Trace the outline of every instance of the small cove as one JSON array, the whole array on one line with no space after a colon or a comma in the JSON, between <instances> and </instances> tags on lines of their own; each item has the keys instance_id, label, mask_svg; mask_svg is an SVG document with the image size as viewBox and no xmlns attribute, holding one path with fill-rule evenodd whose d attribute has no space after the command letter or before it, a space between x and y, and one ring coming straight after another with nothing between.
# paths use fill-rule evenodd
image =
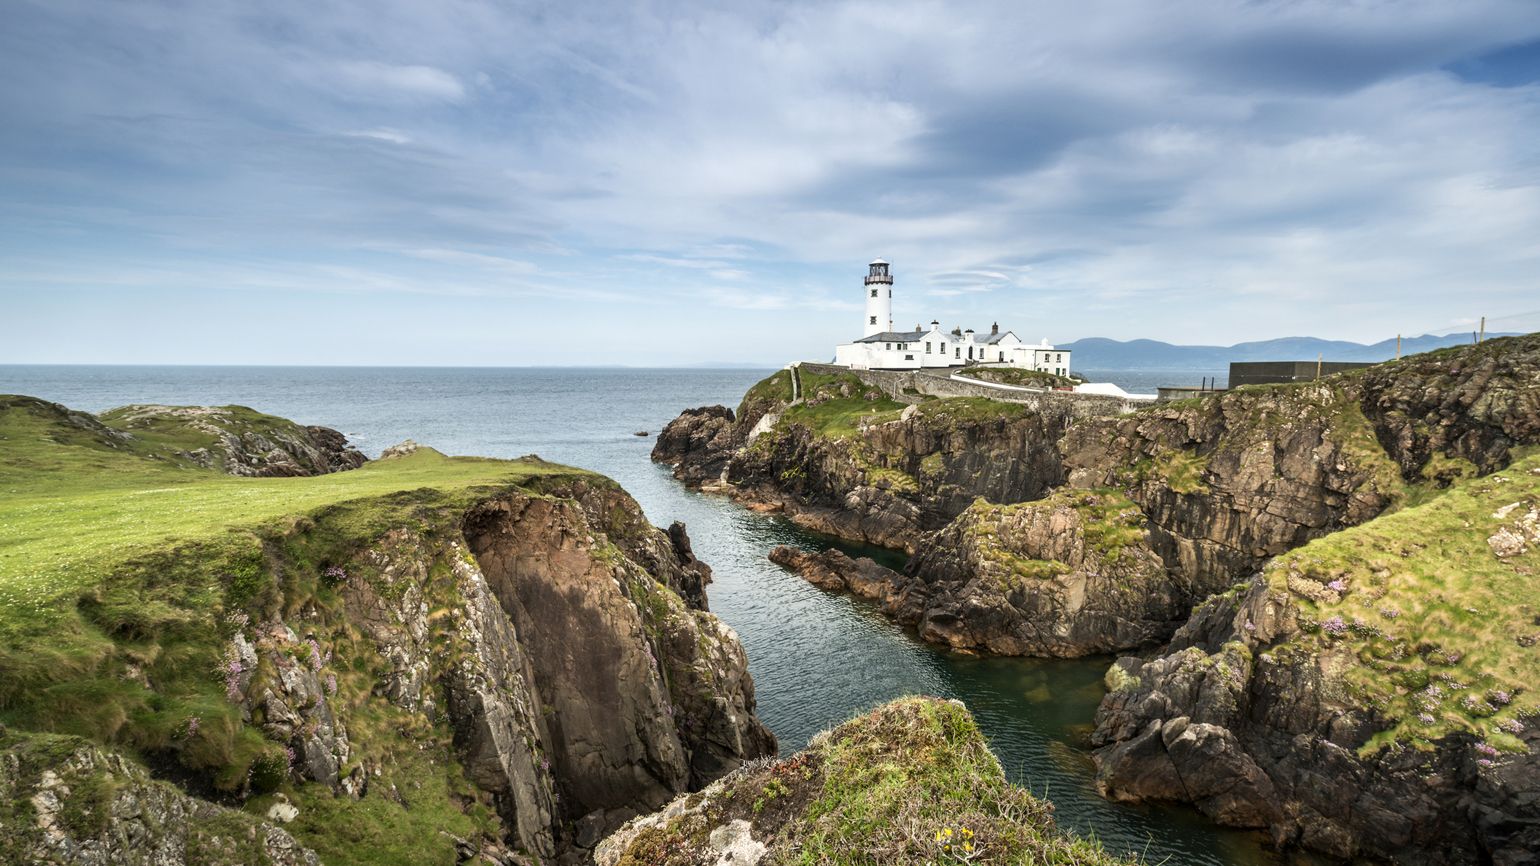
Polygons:
<instances>
[{"instance_id":1,"label":"small cove","mask_svg":"<svg viewBox=\"0 0 1540 866\"><path fill-rule=\"evenodd\" d=\"M247 405L307 423L337 427L369 454L409 437L447 452L512 458L527 453L605 473L626 487L655 523L686 522L697 554L716 570L709 592L712 610L737 630L748 651L762 717L782 741L783 754L799 749L815 733L896 696L923 693L962 699L975 714L1010 777L1054 801L1062 826L1099 836L1111 849L1144 852L1151 863L1245 866L1282 862L1263 847L1258 834L1220 829L1187 807L1118 805L1096 796L1085 742L1110 659L1049 660L982 658L946 652L920 642L860 600L818 589L769 562L765 554L779 543L817 549L838 542L806 532L779 517L751 512L722 497L690 492L648 459L653 439L633 436L634 430L655 433L683 408L718 403L732 405L766 370L623 370L451 368L0 367L0 392L30 394L92 412L134 402ZM838 543L849 552L900 566L903 555Z\"/></svg>"}]
</instances>

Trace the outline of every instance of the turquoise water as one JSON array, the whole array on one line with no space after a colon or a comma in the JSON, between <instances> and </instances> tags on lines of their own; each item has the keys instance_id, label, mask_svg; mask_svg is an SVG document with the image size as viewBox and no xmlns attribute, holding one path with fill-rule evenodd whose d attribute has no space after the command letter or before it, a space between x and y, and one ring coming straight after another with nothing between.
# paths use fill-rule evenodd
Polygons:
<instances>
[{"instance_id":1,"label":"turquoise water","mask_svg":"<svg viewBox=\"0 0 1540 866\"><path fill-rule=\"evenodd\" d=\"M1255 834L1222 830L1186 807L1142 807L1111 803L1095 795L1086 740L1109 659L1067 660L985 659L944 652L920 642L858 600L818 589L768 562L766 553L780 543L816 548L835 543L796 528L781 518L749 512L722 498L689 492L648 459L653 440L632 435L641 429L654 434L683 408L718 403L731 405L768 370L675 370L98 367L0 367L0 393L30 394L93 412L136 401L188 404L238 403L307 423L337 427L369 454L408 437L451 453L507 457L530 454L603 472L626 486L654 523L686 522L698 555L714 567L710 607L737 631L746 647L757 688L760 714L788 752L798 749L815 733L892 697L920 693L962 699L974 713L1011 777L1054 802L1061 825L1099 836L1111 849L1144 852L1151 862L1237 866L1278 862ZM893 559L890 553L841 545L851 551Z\"/></svg>"}]
</instances>

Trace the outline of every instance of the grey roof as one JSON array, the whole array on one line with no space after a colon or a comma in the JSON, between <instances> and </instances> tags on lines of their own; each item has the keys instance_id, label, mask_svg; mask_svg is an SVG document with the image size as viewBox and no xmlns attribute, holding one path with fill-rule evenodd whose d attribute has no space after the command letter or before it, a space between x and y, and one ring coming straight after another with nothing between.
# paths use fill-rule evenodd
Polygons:
<instances>
[{"instance_id":1,"label":"grey roof","mask_svg":"<svg viewBox=\"0 0 1540 866\"><path fill-rule=\"evenodd\" d=\"M860 339L854 342L861 343L894 342L912 342L920 340L929 332L925 331L913 331L909 332L884 332Z\"/></svg>"}]
</instances>

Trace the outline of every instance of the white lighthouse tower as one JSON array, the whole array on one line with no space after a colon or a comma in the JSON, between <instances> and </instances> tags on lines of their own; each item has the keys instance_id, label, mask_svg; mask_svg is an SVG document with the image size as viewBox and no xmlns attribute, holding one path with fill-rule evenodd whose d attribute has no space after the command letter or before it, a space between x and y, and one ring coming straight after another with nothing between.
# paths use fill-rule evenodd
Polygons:
<instances>
[{"instance_id":1,"label":"white lighthouse tower","mask_svg":"<svg viewBox=\"0 0 1540 866\"><path fill-rule=\"evenodd\" d=\"M867 337L892 330L891 318L892 290L893 281L887 262L877 259L870 263L869 272L865 279L866 296L866 317L863 337Z\"/></svg>"}]
</instances>

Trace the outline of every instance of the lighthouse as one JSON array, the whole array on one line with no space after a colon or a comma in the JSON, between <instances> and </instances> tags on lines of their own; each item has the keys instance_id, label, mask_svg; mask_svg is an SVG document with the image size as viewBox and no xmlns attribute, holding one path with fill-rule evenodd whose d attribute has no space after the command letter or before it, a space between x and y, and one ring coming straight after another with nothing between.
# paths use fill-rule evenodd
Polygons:
<instances>
[{"instance_id":1,"label":"lighthouse","mask_svg":"<svg viewBox=\"0 0 1540 866\"><path fill-rule=\"evenodd\" d=\"M863 337L868 337L881 333L891 331L892 279L888 263L878 258L869 264L869 272L865 279L866 299L866 317Z\"/></svg>"}]
</instances>

